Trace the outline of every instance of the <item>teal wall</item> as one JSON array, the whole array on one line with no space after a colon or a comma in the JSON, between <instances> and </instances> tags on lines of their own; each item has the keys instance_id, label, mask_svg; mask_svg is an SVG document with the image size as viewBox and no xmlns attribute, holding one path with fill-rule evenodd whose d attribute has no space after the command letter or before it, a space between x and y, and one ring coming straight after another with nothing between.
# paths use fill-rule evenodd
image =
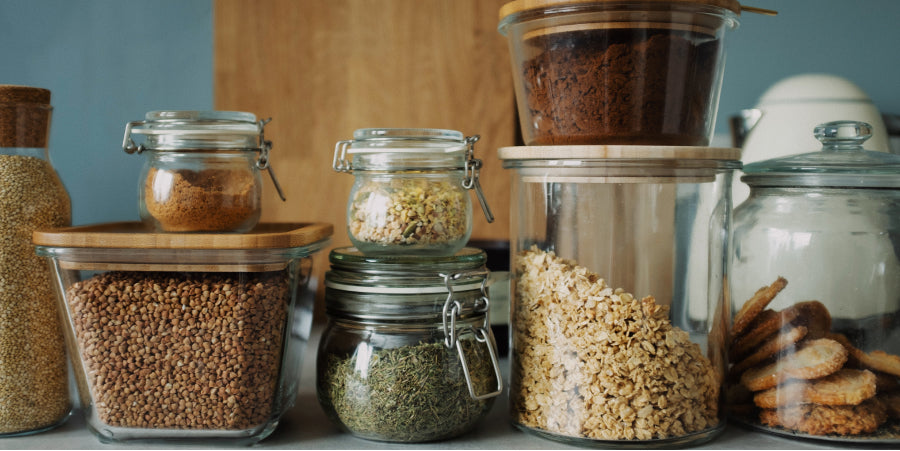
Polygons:
<instances>
[{"instance_id":1,"label":"teal wall","mask_svg":"<svg viewBox=\"0 0 900 451\"><path fill-rule=\"evenodd\" d=\"M212 0L0 0L0 83L26 84L52 89L55 109L51 140L51 157L72 196L75 224L137 219L137 175L143 157L125 154L120 148L125 122L140 119L146 111L157 109L207 109L212 107ZM717 124L719 135L727 134L727 117L742 108L752 107L766 88L786 76L810 72L825 72L843 76L859 84L885 113L900 113L900 0L742 0L746 4L780 11L774 18L744 13L740 27L726 36L728 53Z\"/></svg>"}]
</instances>

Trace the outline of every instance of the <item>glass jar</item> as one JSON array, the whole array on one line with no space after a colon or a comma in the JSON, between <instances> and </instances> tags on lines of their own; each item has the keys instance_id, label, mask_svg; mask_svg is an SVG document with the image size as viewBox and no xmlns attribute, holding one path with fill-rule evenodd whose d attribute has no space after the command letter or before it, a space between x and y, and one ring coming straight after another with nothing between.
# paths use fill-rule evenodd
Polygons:
<instances>
[{"instance_id":1,"label":"glass jar","mask_svg":"<svg viewBox=\"0 0 900 451\"><path fill-rule=\"evenodd\" d=\"M840 121L820 125L813 131L822 144L822 150L748 164L741 180L750 186L750 197L735 210L732 313L729 386L733 418L768 431L788 436L854 442L900 444L900 425L897 414L900 403L900 250L900 156L864 150L863 145L873 132L867 123Z\"/></svg>"},{"instance_id":2,"label":"glass jar","mask_svg":"<svg viewBox=\"0 0 900 451\"><path fill-rule=\"evenodd\" d=\"M359 129L354 132L353 139L336 143L333 165L334 171L353 173L355 177L347 208L347 229L351 241L361 253L373 256L399 254L453 255L467 244L472 230L472 206L465 190L474 189L489 223L494 221L479 184L480 159L474 159L474 145L479 136L465 137L458 131L434 129Z\"/></svg>"},{"instance_id":3,"label":"glass jar","mask_svg":"<svg viewBox=\"0 0 900 451\"><path fill-rule=\"evenodd\" d=\"M326 273L325 299L328 322L319 345L317 364L317 393L320 404L333 422L354 435L366 439L395 442L424 442L450 438L467 432L483 419L502 390L502 378L494 340L490 328L484 251L468 247L451 257L407 256L367 257L354 248L339 248L330 252L331 270Z\"/></svg>"},{"instance_id":4,"label":"glass jar","mask_svg":"<svg viewBox=\"0 0 900 451\"><path fill-rule=\"evenodd\" d=\"M334 227L323 223L263 223L248 234L221 234L211 241L207 235L148 232L141 222L119 222L107 224L38 230L32 235L37 252L52 269L59 311L65 318L65 329L86 427L102 442L129 443L167 442L215 447L257 443L271 434L296 400L304 354L311 325L313 301L308 284L315 253L327 247Z\"/></svg>"},{"instance_id":5,"label":"glass jar","mask_svg":"<svg viewBox=\"0 0 900 451\"><path fill-rule=\"evenodd\" d=\"M257 120L252 113L219 111L153 111L147 113L144 121L131 122L126 126L123 148L127 153L148 153L139 180L139 208L142 221L158 232L247 232L258 223L261 213L261 198L262 186L260 170L267 169L282 200L284 196L274 176L269 161L270 141L265 140L263 129L268 120ZM139 144L134 141L133 135L142 135L146 138Z\"/></svg>"},{"instance_id":6,"label":"glass jar","mask_svg":"<svg viewBox=\"0 0 900 451\"><path fill-rule=\"evenodd\" d=\"M38 228L67 226L71 220L70 198L48 157L48 142L52 110L49 90L26 86L0 85L0 338L0 436L26 434L47 430L64 422L72 411L65 343L54 297L52 276L44 260L36 255L31 242L32 232Z\"/></svg>"},{"instance_id":7,"label":"glass jar","mask_svg":"<svg viewBox=\"0 0 900 451\"><path fill-rule=\"evenodd\" d=\"M726 427L719 401L725 367L725 301L728 297L731 213L730 192L732 171L740 167L738 149L691 147L587 146L502 147L498 153L505 167L514 170L511 189L511 291L510 410L513 423L522 430L574 445L642 448L691 445L710 440Z\"/></svg>"},{"instance_id":8,"label":"glass jar","mask_svg":"<svg viewBox=\"0 0 900 451\"><path fill-rule=\"evenodd\" d=\"M734 0L516 0L505 4L500 10L499 32L507 37L522 135L526 145L567 145L616 144L686 146L706 146L712 137L725 63L725 32L737 28L741 5Z\"/></svg>"}]
</instances>

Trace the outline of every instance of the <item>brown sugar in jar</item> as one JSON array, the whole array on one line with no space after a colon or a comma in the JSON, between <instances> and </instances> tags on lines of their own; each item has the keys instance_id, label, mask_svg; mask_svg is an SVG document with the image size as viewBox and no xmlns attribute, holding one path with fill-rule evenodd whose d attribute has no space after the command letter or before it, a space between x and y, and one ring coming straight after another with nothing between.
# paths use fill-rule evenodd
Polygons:
<instances>
[{"instance_id":1,"label":"brown sugar in jar","mask_svg":"<svg viewBox=\"0 0 900 451\"><path fill-rule=\"evenodd\" d=\"M524 89L534 132L532 145L579 144L707 145L709 141L708 131L714 110L710 106L714 99L711 87L717 69L714 63L719 53L719 42L714 40L700 41L665 30L600 29L548 34L532 38L534 45L547 49L522 65Z\"/></svg>"},{"instance_id":2,"label":"brown sugar in jar","mask_svg":"<svg viewBox=\"0 0 900 451\"><path fill-rule=\"evenodd\" d=\"M143 188L146 210L153 220L163 230L169 232L202 231L228 231L241 229L248 223L257 223L260 214L257 183L252 172L237 169L167 170L150 168Z\"/></svg>"}]
</instances>

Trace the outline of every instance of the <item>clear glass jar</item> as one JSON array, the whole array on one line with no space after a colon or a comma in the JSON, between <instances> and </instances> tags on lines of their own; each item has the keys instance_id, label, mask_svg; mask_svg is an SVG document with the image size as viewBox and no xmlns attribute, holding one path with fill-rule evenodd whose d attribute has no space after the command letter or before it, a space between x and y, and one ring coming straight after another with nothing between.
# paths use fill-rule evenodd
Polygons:
<instances>
[{"instance_id":1,"label":"clear glass jar","mask_svg":"<svg viewBox=\"0 0 900 451\"><path fill-rule=\"evenodd\" d=\"M71 220L70 198L48 157L48 140L52 110L49 90L24 86L0 85L0 338L0 436L27 434L48 430L64 422L72 411L65 343L54 296L52 275L43 258L36 256L31 242L33 231L40 228L68 226Z\"/></svg>"},{"instance_id":2,"label":"clear glass jar","mask_svg":"<svg viewBox=\"0 0 900 451\"><path fill-rule=\"evenodd\" d=\"M725 65L725 32L737 28L741 5L735 0L516 0L505 4L500 10L499 32L507 37L522 136L526 145L588 145L592 144L706 146L712 137Z\"/></svg>"},{"instance_id":3,"label":"clear glass jar","mask_svg":"<svg viewBox=\"0 0 900 451\"><path fill-rule=\"evenodd\" d=\"M147 113L144 121L135 121L127 125L122 146L127 153L148 153L139 181L139 208L142 221L157 231L166 232L247 232L258 223L261 213L261 199L262 185L260 170L267 169L279 194L284 199L270 166L268 154L272 144L264 138L263 130L267 120L258 121L252 113L219 111L153 111ZM145 135L145 141L139 144L134 141L132 135Z\"/></svg>"},{"instance_id":4,"label":"clear glass jar","mask_svg":"<svg viewBox=\"0 0 900 451\"><path fill-rule=\"evenodd\" d=\"M366 257L353 247L332 250L330 257L332 265L325 278L327 325L320 342L317 360L317 393L320 404L333 422L356 436L372 440L396 442L422 442L446 439L468 432L483 419L502 390L502 379L495 343L490 328L484 251L468 247L451 257L404 256Z\"/></svg>"},{"instance_id":5,"label":"clear glass jar","mask_svg":"<svg viewBox=\"0 0 900 451\"><path fill-rule=\"evenodd\" d=\"M117 223L39 230L33 234L37 253L52 267L58 310L65 318L65 330L86 426L101 442L132 443L162 442L212 446L254 444L270 435L296 400L301 369L311 323L313 300L308 283L315 253L327 247L333 228L329 223L264 223L248 234L223 234L210 241L206 235L148 233L140 222Z\"/></svg>"},{"instance_id":6,"label":"clear glass jar","mask_svg":"<svg viewBox=\"0 0 900 451\"><path fill-rule=\"evenodd\" d=\"M725 301L728 297L731 213L730 192L732 171L740 167L738 149L689 147L588 146L501 147L499 154L505 168L514 170L511 189L511 291L510 410L513 423L521 429L550 439L581 446L638 448L693 445L712 439L726 427L720 395L725 367Z\"/></svg>"},{"instance_id":7,"label":"clear glass jar","mask_svg":"<svg viewBox=\"0 0 900 451\"><path fill-rule=\"evenodd\" d=\"M472 230L472 206L466 191L474 188L488 221L494 221L478 182L481 160L474 159L474 144L480 137L465 137L458 131L434 129L359 129L354 132L352 140L341 141L336 144L333 166L334 171L353 173L355 177L347 207L347 228L351 243L364 254L373 256L399 254L453 255L467 244Z\"/></svg>"},{"instance_id":8,"label":"clear glass jar","mask_svg":"<svg viewBox=\"0 0 900 451\"><path fill-rule=\"evenodd\" d=\"M750 197L735 210L733 284L729 387L733 418L777 434L848 442L900 444L900 423L896 412L900 403L900 249L900 156L864 150L862 145L871 135L871 126L861 122L843 121L822 124L813 131L824 147L818 151L747 164L742 181L750 186Z\"/></svg>"}]
</instances>

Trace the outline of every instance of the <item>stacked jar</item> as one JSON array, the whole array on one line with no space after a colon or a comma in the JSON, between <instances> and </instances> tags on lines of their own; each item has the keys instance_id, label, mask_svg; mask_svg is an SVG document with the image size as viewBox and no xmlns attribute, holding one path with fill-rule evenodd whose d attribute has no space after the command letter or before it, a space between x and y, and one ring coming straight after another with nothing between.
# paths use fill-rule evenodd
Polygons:
<instances>
[{"instance_id":1,"label":"stacked jar","mask_svg":"<svg viewBox=\"0 0 900 451\"><path fill-rule=\"evenodd\" d=\"M303 294L311 269L312 254L327 245L333 226L320 223L260 223L261 170L270 168L267 155L272 144L263 137L264 122L249 113L209 111L158 111L126 126L123 150L148 156L139 181L141 222L121 222L71 227L51 223L29 235L38 255L46 258L52 273L45 282L47 291L55 287L58 308L65 319L65 332L87 427L102 441L129 442L255 443L270 435L296 399L303 349L311 326L312 298ZM42 382L50 386L57 378L47 374ZM54 214L67 215L69 210L57 207Z\"/></svg>"},{"instance_id":2,"label":"stacked jar","mask_svg":"<svg viewBox=\"0 0 900 451\"><path fill-rule=\"evenodd\" d=\"M741 7L735 0L595 0L516 0L501 7L499 31L508 38L523 144L498 150L505 168L511 169L511 352L510 410L512 422L521 429L551 439L583 446L648 447L693 445L713 438L725 428L725 414L721 407L728 315L732 172L740 166L738 149L709 147L723 74L725 32L737 26Z\"/></svg>"},{"instance_id":3,"label":"stacked jar","mask_svg":"<svg viewBox=\"0 0 900 451\"><path fill-rule=\"evenodd\" d=\"M334 249L330 255L331 269L325 275L326 326L318 350L316 387L320 404L333 423L356 436L373 440L397 442L424 442L450 438L469 431L486 415L503 386L496 345L490 326L485 251L466 246L472 231L472 209L467 190L474 189L489 221L493 220L478 183L481 161L473 157L477 136L465 137L459 131L434 129L361 129L354 132L353 139L336 143L333 170L355 175L347 207L347 231L354 246Z\"/></svg>"}]
</instances>

